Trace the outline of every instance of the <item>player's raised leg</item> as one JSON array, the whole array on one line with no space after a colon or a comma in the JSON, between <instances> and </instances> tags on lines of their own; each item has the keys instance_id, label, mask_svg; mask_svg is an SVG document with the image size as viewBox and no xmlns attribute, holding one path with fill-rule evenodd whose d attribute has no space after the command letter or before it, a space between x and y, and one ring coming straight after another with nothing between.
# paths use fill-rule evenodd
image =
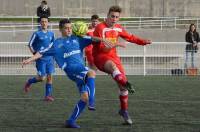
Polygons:
<instances>
[{"instance_id":1,"label":"player's raised leg","mask_svg":"<svg viewBox=\"0 0 200 132\"><path fill-rule=\"evenodd\" d=\"M87 75L86 83L88 87L89 101L88 109L91 110L95 110L95 75L96 73L92 70L88 72Z\"/></svg>"},{"instance_id":2,"label":"player's raised leg","mask_svg":"<svg viewBox=\"0 0 200 132\"><path fill-rule=\"evenodd\" d=\"M46 65L42 60L38 60L37 62L36 60L36 67L38 76L36 77L29 78L25 84L24 89L24 90L26 93L30 91L31 87L31 85L35 83L44 81L46 77Z\"/></svg>"},{"instance_id":3,"label":"player's raised leg","mask_svg":"<svg viewBox=\"0 0 200 132\"><path fill-rule=\"evenodd\" d=\"M80 87L79 88L79 89L81 93L81 98L75 106L73 111L69 119L67 119L65 123L65 127L70 128L80 128L80 126L76 124L76 121L80 115L83 111L86 105L87 105L88 97L87 87L88 86L84 85Z\"/></svg>"},{"instance_id":4,"label":"player's raised leg","mask_svg":"<svg viewBox=\"0 0 200 132\"><path fill-rule=\"evenodd\" d=\"M27 80L25 84L23 89L25 93L28 93L30 91L31 87L32 84L43 81L45 79L42 77L38 76L36 77L32 77Z\"/></svg>"}]
</instances>

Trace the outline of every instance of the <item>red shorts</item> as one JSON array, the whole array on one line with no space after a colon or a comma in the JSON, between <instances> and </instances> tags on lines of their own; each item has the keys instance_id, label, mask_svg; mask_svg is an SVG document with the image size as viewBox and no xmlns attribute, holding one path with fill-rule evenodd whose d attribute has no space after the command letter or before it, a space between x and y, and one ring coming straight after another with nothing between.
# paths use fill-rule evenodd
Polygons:
<instances>
[{"instance_id":1,"label":"red shorts","mask_svg":"<svg viewBox=\"0 0 200 132\"><path fill-rule=\"evenodd\" d=\"M97 68L102 71L105 72L104 67L105 63L109 60L113 61L121 73L125 76L125 72L120 60L121 59L117 56L112 56L105 54L102 54L95 56L94 62ZM108 74L110 74L109 72Z\"/></svg>"},{"instance_id":2,"label":"red shorts","mask_svg":"<svg viewBox=\"0 0 200 132\"><path fill-rule=\"evenodd\" d=\"M92 53L92 45L91 45L85 48L85 55L87 60L89 64L89 65L93 66L94 64L94 59Z\"/></svg>"}]
</instances>

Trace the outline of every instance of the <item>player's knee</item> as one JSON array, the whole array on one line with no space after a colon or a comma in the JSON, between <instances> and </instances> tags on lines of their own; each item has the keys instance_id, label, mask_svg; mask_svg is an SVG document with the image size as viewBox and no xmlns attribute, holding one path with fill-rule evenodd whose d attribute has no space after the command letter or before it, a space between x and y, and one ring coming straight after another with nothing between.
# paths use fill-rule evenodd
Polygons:
<instances>
[{"instance_id":1,"label":"player's knee","mask_svg":"<svg viewBox=\"0 0 200 132\"><path fill-rule=\"evenodd\" d=\"M104 70L108 73L112 73L114 71L118 69L116 65L113 61L109 60L105 63L104 68Z\"/></svg>"},{"instance_id":2,"label":"player's knee","mask_svg":"<svg viewBox=\"0 0 200 132\"><path fill-rule=\"evenodd\" d=\"M88 100L88 94L89 93L85 92L81 94L81 100L83 100L85 102L89 101Z\"/></svg>"},{"instance_id":3,"label":"player's knee","mask_svg":"<svg viewBox=\"0 0 200 132\"><path fill-rule=\"evenodd\" d=\"M45 77L41 77L41 79L43 82L46 78Z\"/></svg>"},{"instance_id":4,"label":"player's knee","mask_svg":"<svg viewBox=\"0 0 200 132\"><path fill-rule=\"evenodd\" d=\"M124 89L120 89L119 91L119 95L125 96L128 95L128 90Z\"/></svg>"},{"instance_id":5,"label":"player's knee","mask_svg":"<svg viewBox=\"0 0 200 132\"><path fill-rule=\"evenodd\" d=\"M93 70L90 70L87 74L88 78L89 77L95 78L96 74Z\"/></svg>"},{"instance_id":6,"label":"player's knee","mask_svg":"<svg viewBox=\"0 0 200 132\"><path fill-rule=\"evenodd\" d=\"M44 81L45 79L45 77L43 76L39 76L38 79L38 81Z\"/></svg>"},{"instance_id":7,"label":"player's knee","mask_svg":"<svg viewBox=\"0 0 200 132\"><path fill-rule=\"evenodd\" d=\"M52 76L50 75L47 76L47 81L48 83L52 83Z\"/></svg>"}]
</instances>

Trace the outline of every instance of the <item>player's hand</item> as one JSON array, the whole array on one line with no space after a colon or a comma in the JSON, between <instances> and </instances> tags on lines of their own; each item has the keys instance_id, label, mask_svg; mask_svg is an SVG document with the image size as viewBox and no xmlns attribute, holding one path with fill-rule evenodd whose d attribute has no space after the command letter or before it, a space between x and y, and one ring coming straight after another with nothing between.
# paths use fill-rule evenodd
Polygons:
<instances>
[{"instance_id":1,"label":"player's hand","mask_svg":"<svg viewBox=\"0 0 200 132\"><path fill-rule=\"evenodd\" d=\"M126 46L126 44L121 42L114 43L108 40L104 39L103 38L104 46L105 44L106 48L111 49L111 48L120 47L125 48Z\"/></svg>"},{"instance_id":2,"label":"player's hand","mask_svg":"<svg viewBox=\"0 0 200 132\"><path fill-rule=\"evenodd\" d=\"M103 39L102 42L104 43L105 47L109 49L113 48L114 44L110 41L106 39Z\"/></svg>"},{"instance_id":3,"label":"player's hand","mask_svg":"<svg viewBox=\"0 0 200 132\"><path fill-rule=\"evenodd\" d=\"M30 63L29 59L25 59L27 60L23 60L22 63L22 68L26 65Z\"/></svg>"},{"instance_id":4,"label":"player's hand","mask_svg":"<svg viewBox=\"0 0 200 132\"><path fill-rule=\"evenodd\" d=\"M117 42L115 46L115 47L119 47L126 48L126 43L121 42Z\"/></svg>"},{"instance_id":5,"label":"player's hand","mask_svg":"<svg viewBox=\"0 0 200 132\"><path fill-rule=\"evenodd\" d=\"M193 47L197 47L197 43L195 43L194 42Z\"/></svg>"},{"instance_id":6,"label":"player's hand","mask_svg":"<svg viewBox=\"0 0 200 132\"><path fill-rule=\"evenodd\" d=\"M111 48L121 47L124 48L126 47L126 43L120 42L115 43L113 44L112 42L112 47Z\"/></svg>"},{"instance_id":7,"label":"player's hand","mask_svg":"<svg viewBox=\"0 0 200 132\"><path fill-rule=\"evenodd\" d=\"M150 40L145 40L145 44L147 45L152 43L152 41Z\"/></svg>"}]
</instances>

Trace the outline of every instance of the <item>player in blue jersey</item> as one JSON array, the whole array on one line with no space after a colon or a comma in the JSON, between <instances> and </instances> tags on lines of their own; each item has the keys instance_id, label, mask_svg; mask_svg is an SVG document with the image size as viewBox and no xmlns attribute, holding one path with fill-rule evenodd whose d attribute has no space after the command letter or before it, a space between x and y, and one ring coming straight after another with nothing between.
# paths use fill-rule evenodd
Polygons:
<instances>
[{"instance_id":1,"label":"player in blue jersey","mask_svg":"<svg viewBox=\"0 0 200 132\"><path fill-rule=\"evenodd\" d=\"M55 71L54 66L54 61L52 56L44 56L37 60L36 61L36 67L38 76L34 77L28 79L24 87L24 90L26 93L30 91L31 85L35 83L44 81L46 77L46 83L45 88L46 88L44 101L53 101L54 99L52 96L52 75L54 72ZM49 47L51 47L52 43L54 40L54 33L50 31L48 31L48 18L44 17L41 17L41 22L40 20L41 27L38 31L34 32L29 42L29 44L28 46L32 54L34 54L40 51Z\"/></svg>"},{"instance_id":2,"label":"player in blue jersey","mask_svg":"<svg viewBox=\"0 0 200 132\"><path fill-rule=\"evenodd\" d=\"M63 36L55 40L51 48L47 49L41 50L35 54L35 55L28 59L23 61L22 66L28 64L33 61L41 57L42 56L54 56L55 59L59 67L64 70L66 74L71 80L75 82L79 90L81 96L80 99L76 105L70 117L66 120L65 125L66 127L73 128L79 128L81 127L75 123L77 119L83 111L88 101L88 96L90 96L90 89L95 89L95 72L92 70L88 70L88 69L84 64L83 53L83 49L87 46L93 42L98 42L102 41L108 48L111 48L115 46L119 46L121 44L114 45L109 41L100 38L87 36L81 37L77 37L79 36L72 35L72 27L71 22L67 19L61 19L59 23L59 28L62 35ZM93 107L94 104L90 104L89 102L89 106Z\"/></svg>"}]
</instances>

